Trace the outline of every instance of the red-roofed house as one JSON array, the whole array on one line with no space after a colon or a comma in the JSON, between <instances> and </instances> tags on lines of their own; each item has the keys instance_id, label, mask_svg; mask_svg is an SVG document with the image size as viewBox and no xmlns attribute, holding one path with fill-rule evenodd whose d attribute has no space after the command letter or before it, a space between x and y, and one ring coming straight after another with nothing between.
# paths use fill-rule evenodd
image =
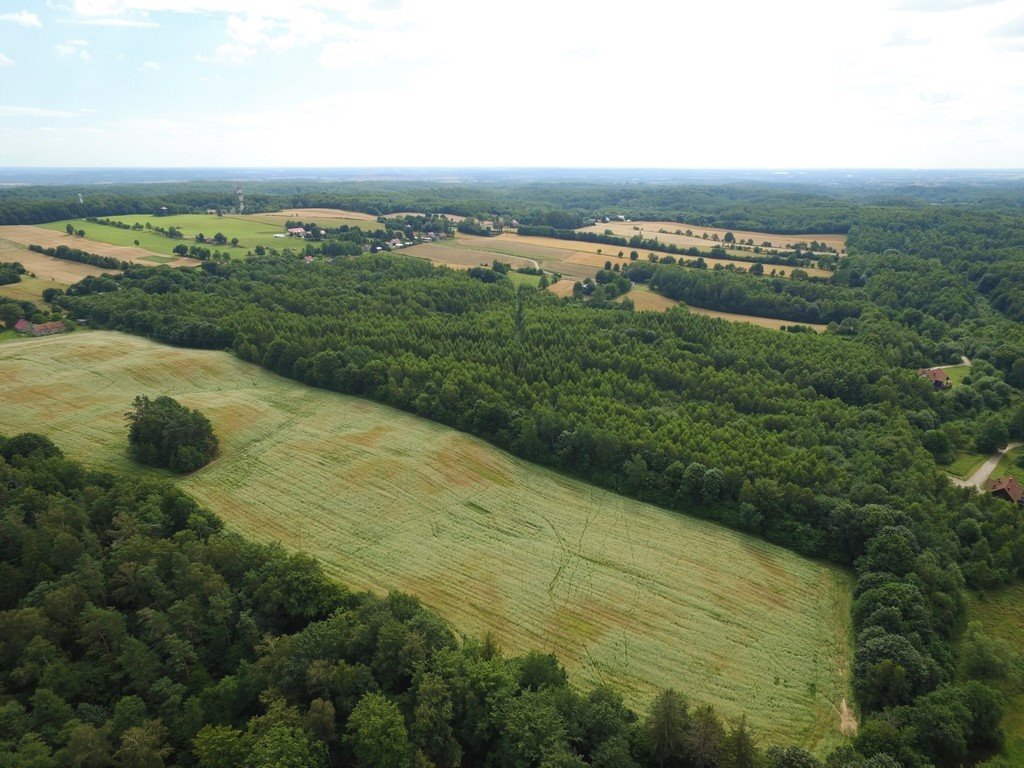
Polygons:
<instances>
[{"instance_id":1,"label":"red-roofed house","mask_svg":"<svg viewBox=\"0 0 1024 768\"><path fill-rule=\"evenodd\" d=\"M65 324L61 321L56 321L39 324L33 324L31 328L31 333L35 336L39 336L48 335L61 332L65 330Z\"/></svg>"},{"instance_id":2,"label":"red-roofed house","mask_svg":"<svg viewBox=\"0 0 1024 768\"><path fill-rule=\"evenodd\" d=\"M917 373L920 377L928 379L936 389L944 389L951 387L951 382L948 375L944 369L940 368L932 368L930 369L922 368L917 370Z\"/></svg>"},{"instance_id":3,"label":"red-roofed house","mask_svg":"<svg viewBox=\"0 0 1024 768\"><path fill-rule=\"evenodd\" d=\"M17 321L14 327L17 332L22 333L26 333L30 331L32 324L26 319L22 318Z\"/></svg>"},{"instance_id":4,"label":"red-roofed house","mask_svg":"<svg viewBox=\"0 0 1024 768\"><path fill-rule=\"evenodd\" d=\"M1011 475L991 481L988 485L988 491L994 496L998 497L1019 505L1024 498L1024 487Z\"/></svg>"}]
</instances>

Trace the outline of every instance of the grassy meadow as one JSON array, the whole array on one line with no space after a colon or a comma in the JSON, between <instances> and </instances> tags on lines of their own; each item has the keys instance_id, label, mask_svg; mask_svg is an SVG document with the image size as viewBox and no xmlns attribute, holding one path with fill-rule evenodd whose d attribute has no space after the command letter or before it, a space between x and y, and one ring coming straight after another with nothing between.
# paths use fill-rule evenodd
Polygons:
<instances>
[{"instance_id":1,"label":"grassy meadow","mask_svg":"<svg viewBox=\"0 0 1024 768\"><path fill-rule=\"evenodd\" d=\"M972 452L958 452L955 457L953 462L947 465L940 465L942 469L951 475L963 479L969 478L981 465L988 456Z\"/></svg>"},{"instance_id":2,"label":"grassy meadow","mask_svg":"<svg viewBox=\"0 0 1024 768\"><path fill-rule=\"evenodd\" d=\"M966 365L958 365L945 368L946 372L950 379L952 386L956 386L962 383L964 379L970 372L970 366L965 364Z\"/></svg>"},{"instance_id":3,"label":"grassy meadow","mask_svg":"<svg viewBox=\"0 0 1024 768\"><path fill-rule=\"evenodd\" d=\"M68 454L96 467L161 474L136 467L127 457L123 414L136 394L168 394L209 415L221 440L221 456L180 483L240 533L315 554L330 574L361 590L401 589L416 594L465 633L492 632L509 652L538 648L556 652L582 685L606 682L619 687L633 705L644 706L658 687L673 686L735 718L745 713L765 742L798 744L821 754L841 741L839 713L849 695L851 575L728 529L611 494L518 459L470 436L377 404L299 385L221 352L177 349L119 333L97 332L0 344L0 385L6 433L28 430L47 432Z\"/></svg>"},{"instance_id":4,"label":"grassy meadow","mask_svg":"<svg viewBox=\"0 0 1024 768\"><path fill-rule=\"evenodd\" d=\"M1017 461L1021 455L1024 455L1024 448L1015 448L1006 452L997 466L990 475L992 479L1003 477L1007 475L1014 476L1019 482L1024 482L1024 468L1018 466Z\"/></svg>"},{"instance_id":5,"label":"grassy meadow","mask_svg":"<svg viewBox=\"0 0 1024 768\"><path fill-rule=\"evenodd\" d=\"M280 249L289 246L296 247L301 244L299 240L273 237L284 232L284 220L262 219L258 216L248 217L216 216L212 214L189 214L165 216L156 216L141 214L128 214L108 218L130 224L138 223L167 228L172 226L181 230L185 238L181 240L171 239L150 230L127 230L77 219L46 223L38 226L63 233L69 223L77 230L85 230L85 239L123 246L133 246L137 239L140 247L159 256L170 256L177 244L195 245L195 235L202 233L209 239L219 232L225 235L229 243L223 246L206 245L212 249L218 249L240 258L259 245ZM229 241L236 236L239 240L239 246L233 248Z\"/></svg>"},{"instance_id":6,"label":"grassy meadow","mask_svg":"<svg viewBox=\"0 0 1024 768\"><path fill-rule=\"evenodd\" d=\"M1012 586L974 597L969 606L969 621L980 623L985 633L1006 643L1016 657L1016 682L1008 681L1001 685L1004 696L1004 715L1002 723L1006 734L1006 745L1004 753L1010 765L1024 765L1024 583L1018 583Z\"/></svg>"}]
</instances>

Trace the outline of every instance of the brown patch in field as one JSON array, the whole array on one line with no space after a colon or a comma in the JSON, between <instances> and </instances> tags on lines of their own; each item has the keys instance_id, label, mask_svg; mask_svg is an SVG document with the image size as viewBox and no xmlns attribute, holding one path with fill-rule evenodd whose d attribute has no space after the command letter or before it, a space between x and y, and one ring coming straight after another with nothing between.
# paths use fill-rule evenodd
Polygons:
<instances>
[{"instance_id":1,"label":"brown patch in field","mask_svg":"<svg viewBox=\"0 0 1024 768\"><path fill-rule=\"evenodd\" d=\"M0 238L24 245L36 244L46 248L64 245L98 255L111 257L146 266L154 266L152 261L147 260L148 257L165 255L154 253L140 247L115 245L29 225L0 226ZM198 266L201 262L195 259L180 257L163 264L173 267ZM92 274L104 271L110 272L112 270L100 270Z\"/></svg>"},{"instance_id":2,"label":"brown patch in field","mask_svg":"<svg viewBox=\"0 0 1024 768\"><path fill-rule=\"evenodd\" d=\"M369 429L347 433L341 437L346 442L353 443L362 447L369 448L376 448L381 446L385 439L392 436L394 431L393 428L387 425L380 425Z\"/></svg>"},{"instance_id":3,"label":"brown patch in field","mask_svg":"<svg viewBox=\"0 0 1024 768\"><path fill-rule=\"evenodd\" d=\"M849 737L855 737L858 731L858 723L854 714L848 705L845 696L841 701L838 710L840 718L840 722L839 729L842 734Z\"/></svg>"}]
</instances>

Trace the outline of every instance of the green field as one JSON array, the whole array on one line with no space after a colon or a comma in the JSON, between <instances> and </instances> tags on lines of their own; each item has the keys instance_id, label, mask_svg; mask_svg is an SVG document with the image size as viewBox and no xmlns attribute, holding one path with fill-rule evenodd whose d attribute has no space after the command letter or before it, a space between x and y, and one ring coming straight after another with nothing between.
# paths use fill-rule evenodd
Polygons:
<instances>
[{"instance_id":1,"label":"green field","mask_svg":"<svg viewBox=\"0 0 1024 768\"><path fill-rule=\"evenodd\" d=\"M950 379L951 385L954 387L962 383L964 379L970 372L970 365L958 365L945 368L946 372Z\"/></svg>"},{"instance_id":2,"label":"green field","mask_svg":"<svg viewBox=\"0 0 1024 768\"><path fill-rule=\"evenodd\" d=\"M169 394L209 415L221 440L222 456L181 484L243 534L314 553L330 573L354 587L380 592L396 588L418 595L466 634L491 631L510 652L538 648L557 652L579 682L612 682L637 706L644 706L656 687L675 686L697 700L712 702L730 719L745 713L767 743L798 743L820 754L840 741L838 708L849 695L851 575L728 529L620 497L520 460L462 433L367 401L306 387L219 352L178 349L110 331L0 345L0 395L4 403L3 430L47 431L69 454L94 466L141 472L127 458L124 412L136 394Z\"/></svg>"},{"instance_id":3,"label":"green field","mask_svg":"<svg viewBox=\"0 0 1024 768\"><path fill-rule=\"evenodd\" d=\"M185 236L183 240L172 239L145 229L140 231L123 229L89 222L82 219L67 220L38 225L47 229L63 232L69 222L77 230L85 230L86 238L116 245L131 246L138 240L139 246L156 254L170 255L176 245L183 243L190 246L195 244L194 236L202 232L209 240L218 232L225 235L229 242L234 237L239 238L239 247L207 245L211 250L218 249L239 258L259 245L281 249L286 247L299 248L304 245L302 241L292 238L274 238L285 231L283 224L251 217L216 216L211 214L195 214L164 216L130 214L108 218L131 225L137 222L144 225L148 222L155 226L179 228Z\"/></svg>"},{"instance_id":4,"label":"green field","mask_svg":"<svg viewBox=\"0 0 1024 768\"><path fill-rule=\"evenodd\" d=\"M1024 482L1024 468L1018 467L1016 461L1024 452L1024 448L1016 448L1007 451L997 466L993 471L990 477L994 479L1010 475L1016 478L1019 482Z\"/></svg>"},{"instance_id":5,"label":"green field","mask_svg":"<svg viewBox=\"0 0 1024 768\"><path fill-rule=\"evenodd\" d=\"M51 281L23 275L20 282L0 286L0 296L20 301L29 301L43 307L42 293L46 288L53 287L65 288L64 284L56 284Z\"/></svg>"},{"instance_id":6,"label":"green field","mask_svg":"<svg viewBox=\"0 0 1024 768\"><path fill-rule=\"evenodd\" d=\"M970 477L980 466L988 456L971 452L959 452L956 456L953 462L947 465L940 465L941 468L953 476L963 479Z\"/></svg>"},{"instance_id":7,"label":"green field","mask_svg":"<svg viewBox=\"0 0 1024 768\"><path fill-rule=\"evenodd\" d=\"M1005 696L1003 725L1007 739L1004 753L1010 765L1017 766L1024 765L1024 609L1024 584L1019 583L1009 587L988 593L972 600L969 607L969 621L980 623L985 633L1008 644L1017 657L1017 679L1014 683L1009 681L1001 685Z\"/></svg>"}]
</instances>

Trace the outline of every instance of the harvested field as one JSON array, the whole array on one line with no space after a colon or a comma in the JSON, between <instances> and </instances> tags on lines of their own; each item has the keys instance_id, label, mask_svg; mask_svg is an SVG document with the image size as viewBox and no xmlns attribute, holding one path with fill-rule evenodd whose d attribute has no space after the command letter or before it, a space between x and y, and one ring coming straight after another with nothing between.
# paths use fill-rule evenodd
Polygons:
<instances>
[{"instance_id":1,"label":"harvested field","mask_svg":"<svg viewBox=\"0 0 1024 768\"><path fill-rule=\"evenodd\" d=\"M744 322L767 328L779 330L784 326L801 325L808 326L819 332L824 332L827 328L826 324L798 323L793 321L781 320L756 316L724 312L687 305L688 310L693 313L722 319L734 322Z\"/></svg>"},{"instance_id":2,"label":"harvested field","mask_svg":"<svg viewBox=\"0 0 1024 768\"><path fill-rule=\"evenodd\" d=\"M459 268L464 268L483 265L490 265L495 259L511 264L513 268L535 267L539 264L535 259L515 256L507 256L489 251L466 248L455 248L436 243L425 243L403 249L401 253L426 259L436 263L442 263Z\"/></svg>"},{"instance_id":3,"label":"harvested field","mask_svg":"<svg viewBox=\"0 0 1024 768\"><path fill-rule=\"evenodd\" d=\"M563 240L545 237L523 237L516 235L503 234L489 239L500 241L507 238L536 246L542 246L567 252L570 256L563 256L564 263L573 264L584 264L601 267L608 260L622 264L629 264L629 253L632 249L628 247L610 246L605 244ZM704 255L704 260L712 269L717 263L724 267L729 265L746 270L753 263L737 260L711 258ZM809 267L803 269L808 275L820 277L829 277L832 271ZM784 265L769 265L765 264L766 274L773 269L781 271L788 275L792 268ZM646 258L648 251L640 250L640 258ZM617 257L621 250L624 257ZM580 254L589 254L586 258Z\"/></svg>"},{"instance_id":4,"label":"harvested field","mask_svg":"<svg viewBox=\"0 0 1024 768\"><path fill-rule=\"evenodd\" d=\"M570 278L564 278L554 283L550 284L546 290L560 297L571 296L573 287L576 281Z\"/></svg>"},{"instance_id":5,"label":"harvested field","mask_svg":"<svg viewBox=\"0 0 1024 768\"><path fill-rule=\"evenodd\" d=\"M117 270L105 270L94 266L52 257L30 251L22 246L6 243L12 246L10 250L2 253L0 260L18 261L25 267L28 272L33 273L41 280L57 283L54 287L63 287L79 281L88 275L97 275L107 272L116 274ZM3 232L8 227L0 227L0 237L4 237ZM0 239L0 244L5 242ZM37 239L36 244L41 244Z\"/></svg>"},{"instance_id":6,"label":"harvested field","mask_svg":"<svg viewBox=\"0 0 1024 768\"><path fill-rule=\"evenodd\" d=\"M799 744L821 755L840 742L840 704L849 694L851 575L811 561L752 537L608 493L513 457L467 435L370 402L309 388L273 375L224 353L171 348L113 332L90 333L0 344L0 396L4 403L4 431L46 431L71 455L93 466L143 472L127 460L124 411L136 395L168 394L208 415L221 439L222 453L213 463L179 482L237 531L317 555L330 573L358 589L404 589L423 598L463 632L492 632L509 652L535 648L556 651L583 686L602 681L618 687L632 704L643 707L659 686L675 686L693 700L714 703L728 719L745 715L766 743Z\"/></svg>"},{"instance_id":7,"label":"harvested field","mask_svg":"<svg viewBox=\"0 0 1024 768\"><path fill-rule=\"evenodd\" d=\"M0 227L0 238L24 245L36 244L46 248L64 245L98 255L109 256L125 261L151 266L154 264L146 259L154 255L154 251L131 245L118 245L101 240L68 235L64 230L65 222L36 226L24 225L4 226ZM102 235L101 230L138 236L143 233L134 233L77 220L80 228L90 227L89 234ZM174 267L197 266L202 262L194 259L176 257L169 265ZM170 254L170 246L166 251Z\"/></svg>"},{"instance_id":8,"label":"harvested field","mask_svg":"<svg viewBox=\"0 0 1024 768\"><path fill-rule=\"evenodd\" d=\"M645 239L656 238L663 243L673 243L681 247L709 247L716 244L725 246L721 241L727 232L731 231L737 240L744 241L752 238L755 246L762 246L767 242L773 250L789 250L795 242L810 243L813 239L835 249L842 254L846 247L846 234L810 234L788 235L739 230L734 230L664 221L615 221L582 228L576 231L603 233L610 228L614 235L629 238L640 233ZM711 238L715 235L719 236L717 242ZM688 230L692 232L692 236L685 235ZM676 234L677 229L684 234ZM702 238L706 232L708 239Z\"/></svg>"},{"instance_id":9,"label":"harvested field","mask_svg":"<svg viewBox=\"0 0 1024 768\"><path fill-rule=\"evenodd\" d=\"M649 290L645 286L635 285L632 290L616 299L619 302L624 301L627 297L632 300L636 311L654 311L663 312L679 305L679 302Z\"/></svg>"}]
</instances>

